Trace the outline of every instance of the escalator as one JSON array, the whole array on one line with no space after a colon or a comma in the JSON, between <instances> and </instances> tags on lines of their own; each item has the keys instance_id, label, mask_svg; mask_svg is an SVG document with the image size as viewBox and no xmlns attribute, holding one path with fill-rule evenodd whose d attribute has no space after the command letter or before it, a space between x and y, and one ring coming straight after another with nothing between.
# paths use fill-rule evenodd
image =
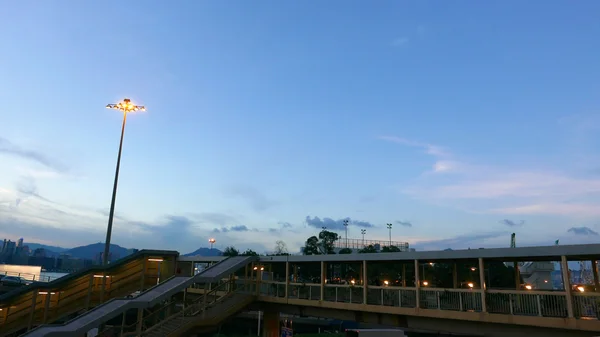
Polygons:
<instances>
[{"instance_id":1,"label":"escalator","mask_svg":"<svg viewBox=\"0 0 600 337\"><path fill-rule=\"evenodd\" d=\"M216 282L244 267L257 259L257 257L240 257L227 258L196 275L191 277L183 276L175 276L145 291L134 297L116 298L96 307L91 310L64 324L58 325L43 325L24 335L29 337L46 336L80 336L90 330L97 327L118 316L124 314L131 309L136 309L140 310L153 308L162 303L170 301L174 295L183 291L195 283L205 283ZM226 300L237 299L244 303L252 298L241 291L236 293L234 283L224 283L224 284L204 294L201 301L189 306L180 312L194 316L201 312L206 319L208 311L213 313L207 317L212 319L216 315L213 309L220 306ZM223 285L227 285L228 293L224 296L217 296L217 292ZM181 314L183 318L188 317Z\"/></svg>"}]
</instances>

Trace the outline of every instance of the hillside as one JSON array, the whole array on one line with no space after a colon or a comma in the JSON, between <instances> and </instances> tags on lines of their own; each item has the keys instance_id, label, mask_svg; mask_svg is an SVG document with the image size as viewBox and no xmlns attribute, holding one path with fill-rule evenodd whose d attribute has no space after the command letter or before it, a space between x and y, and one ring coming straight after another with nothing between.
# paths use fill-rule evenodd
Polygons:
<instances>
[{"instance_id":1,"label":"hillside","mask_svg":"<svg viewBox=\"0 0 600 337\"><path fill-rule=\"evenodd\" d=\"M88 245L76 247L65 251L64 254L67 254L74 258L87 259L95 259L98 255L104 251L104 243L96 243ZM117 258L122 258L130 255L132 251L130 249L124 248L118 245L112 244L110 246L110 252Z\"/></svg>"},{"instance_id":2,"label":"hillside","mask_svg":"<svg viewBox=\"0 0 600 337\"><path fill-rule=\"evenodd\" d=\"M222 254L223 253L219 250L214 248L213 249L207 248L199 248L193 252L186 254L182 255L185 256L221 256Z\"/></svg>"}]
</instances>

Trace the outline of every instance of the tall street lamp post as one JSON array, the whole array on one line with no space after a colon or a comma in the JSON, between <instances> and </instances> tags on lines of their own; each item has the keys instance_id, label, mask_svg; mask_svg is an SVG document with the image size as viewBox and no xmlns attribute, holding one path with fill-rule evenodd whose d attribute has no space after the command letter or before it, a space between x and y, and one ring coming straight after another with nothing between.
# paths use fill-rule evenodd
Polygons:
<instances>
[{"instance_id":1,"label":"tall street lamp post","mask_svg":"<svg viewBox=\"0 0 600 337\"><path fill-rule=\"evenodd\" d=\"M214 238L210 238L209 240L210 246L211 251L213 248L213 246L216 241Z\"/></svg>"},{"instance_id":2,"label":"tall street lamp post","mask_svg":"<svg viewBox=\"0 0 600 337\"><path fill-rule=\"evenodd\" d=\"M389 223L388 222L387 227L389 231L389 245L391 248L392 242L391 235L392 225L393 224Z\"/></svg>"},{"instance_id":3,"label":"tall street lamp post","mask_svg":"<svg viewBox=\"0 0 600 337\"><path fill-rule=\"evenodd\" d=\"M121 134L117 161L114 182L110 209L105 243L105 247L103 257L103 265L107 265L109 261L108 259L110 250L110 245L116 198L119 173L123 142L125 127L128 113L139 111L146 111L145 107L132 104L130 100L126 98L121 102L114 104L108 104L105 108L119 110L123 112L123 118Z\"/></svg>"}]
</instances>

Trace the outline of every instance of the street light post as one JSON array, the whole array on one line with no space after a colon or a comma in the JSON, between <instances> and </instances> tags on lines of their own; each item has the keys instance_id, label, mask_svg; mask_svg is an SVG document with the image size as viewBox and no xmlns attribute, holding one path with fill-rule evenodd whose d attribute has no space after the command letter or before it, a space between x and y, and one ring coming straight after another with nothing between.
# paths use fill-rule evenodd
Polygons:
<instances>
[{"instance_id":1,"label":"street light post","mask_svg":"<svg viewBox=\"0 0 600 337\"><path fill-rule=\"evenodd\" d=\"M348 248L348 229L349 221L350 220L346 219L344 220L343 221L343 225L345 229L345 238L346 244L345 248Z\"/></svg>"},{"instance_id":2,"label":"street light post","mask_svg":"<svg viewBox=\"0 0 600 337\"><path fill-rule=\"evenodd\" d=\"M387 227L389 230L389 245L391 248L392 243L391 234L392 226L393 226L390 222L389 224L388 222Z\"/></svg>"},{"instance_id":3,"label":"street light post","mask_svg":"<svg viewBox=\"0 0 600 337\"><path fill-rule=\"evenodd\" d=\"M107 265L109 261L108 259L110 250L110 245L116 198L120 165L124 134L128 112L142 111L146 110L144 106L138 106L131 103L130 99L125 98L123 101L116 104L108 104L105 108L119 110L123 112L123 119L117 161L113 187L111 203L108 222L104 253L103 256L103 265Z\"/></svg>"},{"instance_id":4,"label":"street light post","mask_svg":"<svg viewBox=\"0 0 600 337\"><path fill-rule=\"evenodd\" d=\"M209 240L210 246L211 252L213 248L213 246L216 241L214 238L210 238Z\"/></svg>"}]
</instances>

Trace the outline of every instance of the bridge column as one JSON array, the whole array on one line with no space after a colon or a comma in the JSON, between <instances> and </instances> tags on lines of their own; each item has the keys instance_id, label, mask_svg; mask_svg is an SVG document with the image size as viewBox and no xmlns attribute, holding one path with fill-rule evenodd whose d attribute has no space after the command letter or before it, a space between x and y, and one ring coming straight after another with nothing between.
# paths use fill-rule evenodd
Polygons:
<instances>
[{"instance_id":1,"label":"bridge column","mask_svg":"<svg viewBox=\"0 0 600 337\"><path fill-rule=\"evenodd\" d=\"M284 290L285 298L288 299L289 297L289 292L290 274L290 266L289 261L286 261L285 268L285 292Z\"/></svg>"},{"instance_id":2,"label":"bridge column","mask_svg":"<svg viewBox=\"0 0 600 337\"><path fill-rule=\"evenodd\" d=\"M365 260L363 260L362 272L363 292L363 304L367 304L368 286L367 266L367 261Z\"/></svg>"},{"instance_id":3,"label":"bridge column","mask_svg":"<svg viewBox=\"0 0 600 337\"><path fill-rule=\"evenodd\" d=\"M419 260L414 260L415 275L415 279L416 299L416 305L417 311L420 307L420 285L419 268Z\"/></svg>"},{"instance_id":4,"label":"bridge column","mask_svg":"<svg viewBox=\"0 0 600 337\"><path fill-rule=\"evenodd\" d=\"M324 261L321 261L321 277L320 281L321 285L320 290L320 301L324 301L325 291L326 270L326 265Z\"/></svg>"},{"instance_id":5,"label":"bridge column","mask_svg":"<svg viewBox=\"0 0 600 337\"><path fill-rule=\"evenodd\" d=\"M263 313L263 328L262 337L280 337L279 332L280 334L280 329L279 312L267 309Z\"/></svg>"},{"instance_id":6,"label":"bridge column","mask_svg":"<svg viewBox=\"0 0 600 337\"><path fill-rule=\"evenodd\" d=\"M570 282L568 264L566 256L561 256L561 269L563 281L564 288L566 296L567 308L568 318L574 318L573 308L572 291Z\"/></svg>"},{"instance_id":7,"label":"bridge column","mask_svg":"<svg viewBox=\"0 0 600 337\"><path fill-rule=\"evenodd\" d=\"M482 303L482 312L487 312L486 297L486 291L485 276L484 263L483 258L478 258L479 266L480 283L480 287Z\"/></svg>"}]
</instances>

